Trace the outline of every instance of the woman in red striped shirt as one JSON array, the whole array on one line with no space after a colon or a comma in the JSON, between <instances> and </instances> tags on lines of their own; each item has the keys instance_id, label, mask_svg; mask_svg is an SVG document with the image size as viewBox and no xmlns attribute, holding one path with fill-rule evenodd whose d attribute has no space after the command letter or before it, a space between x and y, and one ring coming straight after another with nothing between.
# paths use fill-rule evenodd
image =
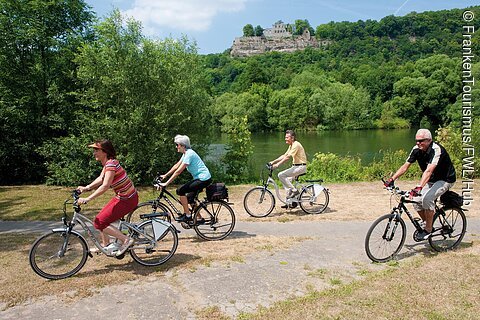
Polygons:
<instances>
[{"instance_id":1,"label":"woman in red striped shirt","mask_svg":"<svg viewBox=\"0 0 480 320\"><path fill-rule=\"evenodd\" d=\"M81 198L77 201L81 204L85 204L104 193L110 188L114 189L115 195L99 213L94 220L94 227L101 231L101 238L102 244L111 254L120 255L124 253L133 243L133 239L125 235L111 224L135 209L138 203L138 193L126 172L120 165L116 157L116 153L112 144L108 139L99 140L87 147L93 148L94 158L103 165L102 173L93 182L86 186L80 186L76 189L81 192L90 191L97 188L92 194L85 198ZM121 247L117 242L109 243L109 236L119 239L122 243Z\"/></svg>"}]
</instances>

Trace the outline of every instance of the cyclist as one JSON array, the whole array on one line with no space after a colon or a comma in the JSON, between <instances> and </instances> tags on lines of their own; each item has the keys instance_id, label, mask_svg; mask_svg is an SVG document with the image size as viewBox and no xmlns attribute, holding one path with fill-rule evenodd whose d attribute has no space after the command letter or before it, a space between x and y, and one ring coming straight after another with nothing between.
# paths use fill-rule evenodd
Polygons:
<instances>
[{"instance_id":1,"label":"cyclist","mask_svg":"<svg viewBox=\"0 0 480 320\"><path fill-rule=\"evenodd\" d=\"M102 244L108 252L114 253L118 256L124 253L133 243L133 239L125 235L119 230L111 224L135 209L138 203L138 193L132 182L125 171L116 159L116 153L112 143L106 139L96 141L87 147L93 148L93 153L96 160L100 162L103 166L101 173L93 182L86 186L80 186L76 189L81 193L92 190L96 188L96 190L86 198L79 198L77 203L86 204L104 193L110 188L114 189L115 195L99 213L94 219L94 227L100 231ZM108 235L118 239L122 242L121 246L115 242L109 244L109 239Z\"/></svg>"},{"instance_id":2,"label":"cyclist","mask_svg":"<svg viewBox=\"0 0 480 320\"><path fill-rule=\"evenodd\" d=\"M166 173L164 175L160 175L160 179L162 180L169 176L171 177L164 183L160 183L160 187L166 187L179 175L186 169L192 174L193 180L190 181L178 188L177 188L176 192L180 197L180 201L184 210L184 214L179 217L178 221L182 221L184 222L192 219L189 208L187 194L191 195L200 190L210 185L212 181L210 172L200 157L191 147L189 137L185 135L175 135L174 140L178 152L183 154L179 161ZM196 223L202 223L205 221L201 217Z\"/></svg>"},{"instance_id":3,"label":"cyclist","mask_svg":"<svg viewBox=\"0 0 480 320\"><path fill-rule=\"evenodd\" d=\"M306 173L307 159L304 148L301 143L296 140L296 133L292 130L286 130L285 137L285 141L289 146L286 152L282 155L269 163L272 167L274 169L278 168L281 164L287 162L291 157L293 162L291 167L279 173L278 177L282 183L287 193L287 198L292 198L297 196L299 192L293 185L291 181L297 176ZM289 208L285 204L282 208Z\"/></svg>"},{"instance_id":4,"label":"cyclist","mask_svg":"<svg viewBox=\"0 0 480 320\"><path fill-rule=\"evenodd\" d=\"M433 141L431 132L427 129L419 129L416 134L415 138L416 144L411 151L407 160L385 184L387 186L393 186L395 180L401 176L407 171L411 164L417 161L423 173L419 184L409 192L411 197L420 197L419 203L414 205L415 209L425 223L425 228L422 232L418 234L418 238L425 240L430 237L432 230L433 218L435 206L433 201L451 188L456 180L456 176L455 169L449 155L443 146Z\"/></svg>"}]
</instances>

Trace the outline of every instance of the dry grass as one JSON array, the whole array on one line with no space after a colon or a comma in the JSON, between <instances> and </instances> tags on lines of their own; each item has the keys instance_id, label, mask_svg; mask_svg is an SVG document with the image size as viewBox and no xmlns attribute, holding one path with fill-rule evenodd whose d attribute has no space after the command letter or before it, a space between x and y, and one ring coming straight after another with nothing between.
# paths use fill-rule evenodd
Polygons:
<instances>
[{"instance_id":1,"label":"dry grass","mask_svg":"<svg viewBox=\"0 0 480 320\"><path fill-rule=\"evenodd\" d=\"M480 290L478 285L480 276L480 244L474 243L471 247L452 252L444 253L428 257L422 257L401 261L397 264L393 264L384 271L370 274L363 279L320 292L313 291L305 297L278 302L272 308L263 308L254 314L241 314L238 319L288 319L292 320L309 319L436 319L479 319L478 312L480 308Z\"/></svg>"},{"instance_id":2,"label":"dry grass","mask_svg":"<svg viewBox=\"0 0 480 320\"><path fill-rule=\"evenodd\" d=\"M167 272L176 272L182 270L194 270L200 266L208 267L215 263L226 264L241 263L245 256L261 251L268 252L287 249L292 245L308 238L284 238L259 236L255 240L263 245L252 246L250 238L228 238L222 241L214 242L207 242L199 240L196 236L182 238L179 246L173 258L164 265L157 267L144 267L137 264L128 256L121 260L100 255L95 255L92 259L88 259L84 267L76 276L62 280L54 281L46 280L36 275L29 266L28 253L36 235L14 234L1 234L0 239L0 266L2 270L0 298L0 306L3 302L8 307L33 299L48 295L56 295L67 301L79 299L94 294L99 288L132 280L139 280L149 277L164 277Z\"/></svg>"},{"instance_id":3,"label":"dry grass","mask_svg":"<svg viewBox=\"0 0 480 320\"><path fill-rule=\"evenodd\" d=\"M235 212L239 220L261 222L273 221L278 222L301 221L321 221L325 220L344 221L358 220L371 221L390 211L394 203L390 203L390 193L384 190L381 182L354 182L352 183L346 183L324 184L330 190L330 201L327 209L324 213L315 215L305 213L299 208L288 210L280 208L281 204L278 199L274 210L269 216L262 218L253 218L248 215L243 207L243 197L248 190L253 186L250 185L242 185L229 187L229 193L231 197L231 202L235 203ZM475 200L466 213L467 217L480 217L480 202ZM418 181L399 181L398 186L404 190L410 190ZM473 199L480 199L480 188L476 188L473 193ZM452 190L460 193L461 183L459 180Z\"/></svg>"},{"instance_id":4,"label":"dry grass","mask_svg":"<svg viewBox=\"0 0 480 320\"><path fill-rule=\"evenodd\" d=\"M235 212L237 220L242 221L266 222L273 221L278 222L301 221L340 220L342 221L357 220L372 221L381 215L390 211L391 207L389 193L382 189L382 184L378 182L357 182L353 183L347 183L325 184L330 191L330 204L324 213L316 215L306 214L300 209L286 210L280 208L281 204L278 200L275 209L267 218L251 218L243 208L243 196L253 185L245 185L229 186L230 201ZM36 186L20 186L10 187L0 186L0 220L23 220L30 221L34 220L51 221L60 220L62 215L63 201L70 197L70 191L74 188L55 187L40 185ZM112 193L108 192L82 208L88 216L93 217L110 198ZM139 188L140 201L146 201L157 197L159 192L150 187ZM480 201L474 201L472 206L467 213L467 217L480 217ZM417 183L401 181L398 186L407 190ZM480 198L480 192L477 187L472 194L475 199ZM458 192L461 185L460 180L453 189Z\"/></svg>"}]
</instances>

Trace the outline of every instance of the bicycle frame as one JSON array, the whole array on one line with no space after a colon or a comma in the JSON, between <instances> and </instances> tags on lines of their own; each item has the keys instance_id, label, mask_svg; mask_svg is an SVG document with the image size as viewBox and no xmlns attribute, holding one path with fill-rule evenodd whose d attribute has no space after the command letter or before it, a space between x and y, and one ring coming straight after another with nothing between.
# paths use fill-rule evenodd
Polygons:
<instances>
[{"instance_id":1,"label":"bicycle frame","mask_svg":"<svg viewBox=\"0 0 480 320\"><path fill-rule=\"evenodd\" d=\"M181 206L181 202L170 192L165 188L161 188L160 192L158 196L154 201L156 206L160 203L167 205L172 211L167 213L171 214L173 219L178 222L179 217L182 215L182 212L177 208L173 202L175 202ZM208 211L208 201L199 201L198 196L199 192L197 192L195 196L195 202L191 207L190 211L192 215L197 207L201 207ZM158 182L155 182L154 186L159 188ZM163 199L166 203L166 204L162 202ZM176 216L172 214L174 212Z\"/></svg>"},{"instance_id":2,"label":"bicycle frame","mask_svg":"<svg viewBox=\"0 0 480 320\"><path fill-rule=\"evenodd\" d=\"M278 200L284 204L291 204L292 202L296 202L298 203L302 201L299 199L285 199L284 201L282 196L281 196L279 191L280 189L278 185L274 179L272 177L273 170L269 167L268 166L269 173L268 178L266 181L263 177L262 187L267 190L268 190L268 185L272 185L274 187L276 196ZM305 188L304 184L299 183L297 179L294 178L292 182L292 183L297 190L301 187L299 191L301 193Z\"/></svg>"},{"instance_id":3,"label":"bicycle frame","mask_svg":"<svg viewBox=\"0 0 480 320\"><path fill-rule=\"evenodd\" d=\"M402 196L400 200L398 205L392 209L391 213L397 215L400 219L403 212L405 212L409 218L412 223L418 231L422 231L422 228L419 223L413 216L410 212L405 205L405 203L415 203L417 202L405 199L405 196Z\"/></svg>"},{"instance_id":4,"label":"bicycle frame","mask_svg":"<svg viewBox=\"0 0 480 320\"><path fill-rule=\"evenodd\" d=\"M84 235L73 229L78 224L88 236L88 237L101 252L108 256L110 254L104 248L92 230L93 225L91 220L80 212L81 208L76 201L78 196L74 196L74 201L73 205L74 209L74 213L71 220L67 222L66 205L70 201L68 200L64 202L64 215L62 218L65 227L52 229L53 232L57 232L61 231L66 232L65 242L59 254L60 256L64 255L70 234L73 233L86 240ZM149 240L155 241L158 239L153 239L150 235L146 234L140 229L136 225L128 223L124 221L120 221L119 228L123 227L127 227L127 228L145 236ZM153 219L152 220L158 223L153 224L153 225L157 232L163 233L165 227L168 228L169 224L164 226L165 222L161 220ZM159 227L158 224L161 224L163 227ZM89 256L92 257L92 255L89 251Z\"/></svg>"},{"instance_id":5,"label":"bicycle frame","mask_svg":"<svg viewBox=\"0 0 480 320\"><path fill-rule=\"evenodd\" d=\"M407 199L406 197L407 195L405 191L400 191L397 189L390 189L391 193L392 191L392 196L400 196L400 199L398 201L398 205L393 208L391 212L392 214L396 214L400 219L402 213L405 212L416 229L419 232L423 230L423 229L419 222L418 221L407 208L405 204L406 203L419 203L416 201ZM435 208L434 215L439 212L441 212L442 209L438 207L436 203L435 204Z\"/></svg>"}]
</instances>

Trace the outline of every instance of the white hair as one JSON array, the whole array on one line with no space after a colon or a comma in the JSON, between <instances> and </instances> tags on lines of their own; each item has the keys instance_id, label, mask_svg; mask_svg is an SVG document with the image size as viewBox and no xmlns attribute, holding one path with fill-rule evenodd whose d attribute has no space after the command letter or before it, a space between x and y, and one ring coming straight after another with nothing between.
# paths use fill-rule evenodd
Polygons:
<instances>
[{"instance_id":1,"label":"white hair","mask_svg":"<svg viewBox=\"0 0 480 320\"><path fill-rule=\"evenodd\" d=\"M176 135L174 138L174 142L177 144L185 146L188 150L189 149L191 148L190 141L189 137L185 135Z\"/></svg>"},{"instance_id":2,"label":"white hair","mask_svg":"<svg viewBox=\"0 0 480 320\"><path fill-rule=\"evenodd\" d=\"M427 139L432 140L432 135L430 131L431 130L425 129L419 129L416 134L416 136L421 136Z\"/></svg>"}]
</instances>

